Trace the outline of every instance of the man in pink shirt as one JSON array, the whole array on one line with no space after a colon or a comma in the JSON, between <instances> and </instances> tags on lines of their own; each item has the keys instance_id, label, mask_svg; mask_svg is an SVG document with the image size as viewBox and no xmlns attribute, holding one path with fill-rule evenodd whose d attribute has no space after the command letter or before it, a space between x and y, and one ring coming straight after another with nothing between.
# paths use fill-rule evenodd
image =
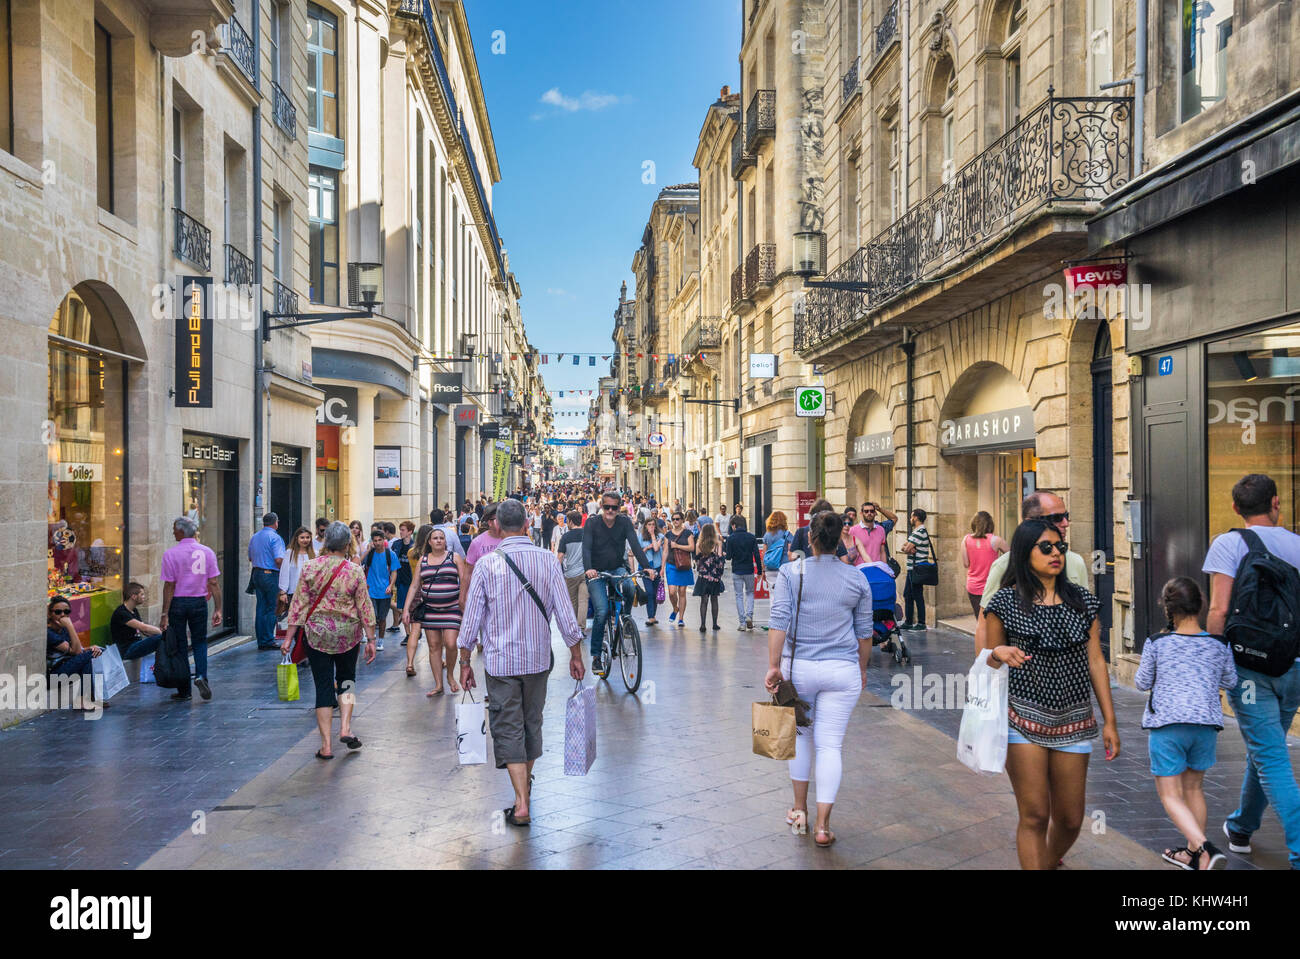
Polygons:
<instances>
[{"instance_id":1,"label":"man in pink shirt","mask_svg":"<svg viewBox=\"0 0 1300 959\"><path fill-rule=\"evenodd\" d=\"M222 601L219 570L215 552L195 539L197 524L187 517L179 517L173 523L173 534L178 543L164 553L161 565L161 578L164 584L163 597L163 614L159 626L166 632L171 630L168 641L176 641L180 655L186 656L187 626L195 662L195 684L204 700L212 699L207 676L207 597L211 595L214 605L211 626L220 626L222 619ZM171 699L177 701L191 701L190 683L187 669L185 679Z\"/></svg>"},{"instance_id":2,"label":"man in pink shirt","mask_svg":"<svg viewBox=\"0 0 1300 959\"><path fill-rule=\"evenodd\" d=\"M501 544L503 537L496 520L498 504L490 504L483 510L483 517L480 525L483 531L473 538L466 554L466 562L471 568L471 576L475 563L494 550Z\"/></svg>"},{"instance_id":3,"label":"man in pink shirt","mask_svg":"<svg viewBox=\"0 0 1300 959\"><path fill-rule=\"evenodd\" d=\"M885 562L884 548L888 534L896 525L897 515L884 506L869 501L862 504L860 523L851 528L850 533L858 545L861 563ZM878 520L882 513L884 518Z\"/></svg>"}]
</instances>

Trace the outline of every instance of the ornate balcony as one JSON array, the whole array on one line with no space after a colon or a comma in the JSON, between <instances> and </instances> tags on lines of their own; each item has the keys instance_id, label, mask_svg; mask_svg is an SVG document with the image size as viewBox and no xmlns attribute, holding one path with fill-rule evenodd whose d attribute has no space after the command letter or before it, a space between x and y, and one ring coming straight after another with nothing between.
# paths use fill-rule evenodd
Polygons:
<instances>
[{"instance_id":1,"label":"ornate balcony","mask_svg":"<svg viewBox=\"0 0 1300 959\"><path fill-rule=\"evenodd\" d=\"M698 354L703 351L720 349L722 317L697 317L687 330L683 338L680 355L687 361L698 358Z\"/></svg>"},{"instance_id":2,"label":"ornate balcony","mask_svg":"<svg viewBox=\"0 0 1300 959\"><path fill-rule=\"evenodd\" d=\"M223 50L238 66L248 80L256 87L257 81L257 63L256 50L252 39L236 17L232 15L228 23L221 28L220 34Z\"/></svg>"},{"instance_id":3,"label":"ornate balcony","mask_svg":"<svg viewBox=\"0 0 1300 959\"><path fill-rule=\"evenodd\" d=\"M761 243L755 245L746 256L744 271L744 294L747 299L752 298L755 292L762 288L770 287L775 278L775 245L770 243Z\"/></svg>"},{"instance_id":4,"label":"ornate balcony","mask_svg":"<svg viewBox=\"0 0 1300 959\"><path fill-rule=\"evenodd\" d=\"M898 36L897 22L898 18L898 1L894 0L875 29L875 55L879 57Z\"/></svg>"},{"instance_id":5,"label":"ornate balcony","mask_svg":"<svg viewBox=\"0 0 1300 959\"><path fill-rule=\"evenodd\" d=\"M730 289L731 294L730 301L731 306L735 308L745 300L744 285L744 268L741 264L733 272L731 276Z\"/></svg>"},{"instance_id":6,"label":"ornate balcony","mask_svg":"<svg viewBox=\"0 0 1300 959\"><path fill-rule=\"evenodd\" d=\"M859 72L860 58L855 58L852 63L848 71L844 73L841 79L842 91L842 102L847 103L858 90L860 85L859 76Z\"/></svg>"},{"instance_id":7,"label":"ornate balcony","mask_svg":"<svg viewBox=\"0 0 1300 959\"><path fill-rule=\"evenodd\" d=\"M296 139L296 110L288 95L276 82L272 80L272 111L275 124L291 138Z\"/></svg>"},{"instance_id":8,"label":"ornate balcony","mask_svg":"<svg viewBox=\"0 0 1300 959\"><path fill-rule=\"evenodd\" d=\"M299 299L297 294L278 280L275 280L273 286L275 302L275 313L283 315L297 315L299 308Z\"/></svg>"},{"instance_id":9,"label":"ornate balcony","mask_svg":"<svg viewBox=\"0 0 1300 959\"><path fill-rule=\"evenodd\" d=\"M776 90L757 90L750 101L745 120L745 149L756 154L759 146L765 141L774 137L776 126Z\"/></svg>"},{"instance_id":10,"label":"ornate balcony","mask_svg":"<svg viewBox=\"0 0 1300 959\"><path fill-rule=\"evenodd\" d=\"M199 222L178 208L174 208L174 250L176 258L189 262L204 273L209 272L211 264L211 232Z\"/></svg>"},{"instance_id":11,"label":"ornate balcony","mask_svg":"<svg viewBox=\"0 0 1300 959\"><path fill-rule=\"evenodd\" d=\"M225 261L225 282L251 288L255 285L254 264L252 260L228 242L224 245Z\"/></svg>"},{"instance_id":12,"label":"ornate balcony","mask_svg":"<svg viewBox=\"0 0 1300 959\"><path fill-rule=\"evenodd\" d=\"M1084 202L1101 200L1131 179L1131 97L1058 98L1050 96L996 142L955 173L951 180L910 209L826 276L824 280L865 284L867 292L852 292L813 287L809 290L803 315L796 317L795 349L809 352L853 329L870 314L921 284L930 275L952 272L961 261L974 262L976 254L1000 241L1046 207L1057 214L1081 213Z\"/></svg>"},{"instance_id":13,"label":"ornate balcony","mask_svg":"<svg viewBox=\"0 0 1300 959\"><path fill-rule=\"evenodd\" d=\"M744 171L756 165L756 157L745 148L742 133L738 130L733 137L731 157L731 171L733 180L740 179Z\"/></svg>"}]
</instances>

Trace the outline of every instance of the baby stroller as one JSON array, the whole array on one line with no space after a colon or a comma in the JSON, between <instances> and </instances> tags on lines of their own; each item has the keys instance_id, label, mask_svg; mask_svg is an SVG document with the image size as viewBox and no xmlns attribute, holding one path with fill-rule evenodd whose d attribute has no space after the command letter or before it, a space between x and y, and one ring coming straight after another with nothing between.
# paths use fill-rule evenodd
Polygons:
<instances>
[{"instance_id":1,"label":"baby stroller","mask_svg":"<svg viewBox=\"0 0 1300 959\"><path fill-rule=\"evenodd\" d=\"M871 589L873 601L873 646L881 646L884 653L891 655L898 666L910 664L910 652L897 622L900 611L898 607L896 585L892 572L888 566L882 563L869 563L860 567Z\"/></svg>"}]
</instances>

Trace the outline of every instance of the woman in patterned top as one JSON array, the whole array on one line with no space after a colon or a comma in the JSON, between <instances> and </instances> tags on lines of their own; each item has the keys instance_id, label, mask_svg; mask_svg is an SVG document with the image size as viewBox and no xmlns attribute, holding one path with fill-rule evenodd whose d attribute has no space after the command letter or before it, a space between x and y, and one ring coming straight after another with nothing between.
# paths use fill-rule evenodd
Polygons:
<instances>
[{"instance_id":1,"label":"woman in patterned top","mask_svg":"<svg viewBox=\"0 0 1300 959\"><path fill-rule=\"evenodd\" d=\"M1010 561L1001 587L986 608L985 648L991 650L989 665L994 668L1009 667L1009 742L1006 766L1018 804L1017 852L1022 869L1055 868L1076 839L1085 813L1085 787L1091 740L1099 735L1091 698L1094 693L1104 718L1101 733L1108 761L1119 755L1120 745L1110 693L1109 676L1100 645L1099 602L1090 592L1069 582L1063 574L1068 547L1056 527L1042 519L1029 519L1017 528L1010 545Z\"/></svg>"},{"instance_id":2,"label":"woman in patterned top","mask_svg":"<svg viewBox=\"0 0 1300 959\"><path fill-rule=\"evenodd\" d=\"M710 523L702 525L695 552L696 571L698 576L694 586L693 595L700 597L701 633L706 631L705 614L711 602L713 631L719 630L718 617L718 596L724 592L722 578L725 568L725 561L715 524Z\"/></svg>"},{"instance_id":3,"label":"woman in patterned top","mask_svg":"<svg viewBox=\"0 0 1300 959\"><path fill-rule=\"evenodd\" d=\"M428 649L429 660L435 686L427 695L431 697L444 693L443 676L444 669L451 692L460 692L453 676L458 656L456 645L470 579L469 570L464 559L448 547L445 530L435 526L430 532L420 558L417 577L418 587L410 590L402 621L409 625L417 602L422 604L418 625L423 629ZM408 663L407 676L415 675L414 667Z\"/></svg>"},{"instance_id":4,"label":"woman in patterned top","mask_svg":"<svg viewBox=\"0 0 1300 959\"><path fill-rule=\"evenodd\" d=\"M362 633L366 636L366 664L373 662L376 655L375 639L377 624L365 573L359 565L348 561L347 553L353 538L349 528L339 521L326 528L323 554L304 565L288 614L288 630L280 650L288 656L299 629L305 629L308 658L316 691L316 716L322 744L315 756L325 761L332 758L332 711L336 705L340 708L341 728L340 739L351 749L361 748L362 742L351 733L356 667ZM336 697L336 686L344 691L342 697Z\"/></svg>"}]
</instances>

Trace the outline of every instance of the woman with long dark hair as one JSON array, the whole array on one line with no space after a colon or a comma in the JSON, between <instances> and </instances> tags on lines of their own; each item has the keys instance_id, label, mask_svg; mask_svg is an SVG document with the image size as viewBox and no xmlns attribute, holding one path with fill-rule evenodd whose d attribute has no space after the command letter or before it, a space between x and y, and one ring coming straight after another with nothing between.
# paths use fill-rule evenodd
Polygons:
<instances>
[{"instance_id":1,"label":"woman with long dark hair","mask_svg":"<svg viewBox=\"0 0 1300 959\"><path fill-rule=\"evenodd\" d=\"M726 566L715 523L709 523L702 526L695 550L695 560L697 577L692 594L700 598L700 632L706 632L706 615L711 605L713 631L719 630L718 618L719 596L724 590L722 578Z\"/></svg>"},{"instance_id":2,"label":"woman with long dark hair","mask_svg":"<svg viewBox=\"0 0 1300 959\"><path fill-rule=\"evenodd\" d=\"M1022 869L1053 869L1076 840L1085 814L1085 788L1091 741L1101 733L1108 761L1119 755L1120 745L1110 691L1109 676L1100 643L1099 602L1089 591L1070 582L1063 574L1068 547L1057 528L1043 519L1029 519L1016 528L1010 546L1010 560L1001 587L986 608L984 648L990 650L989 667L1009 667L1009 741L1006 764L1018 805L1017 852ZM1102 712L1103 725L1099 731L1093 709L1093 694Z\"/></svg>"}]
</instances>

